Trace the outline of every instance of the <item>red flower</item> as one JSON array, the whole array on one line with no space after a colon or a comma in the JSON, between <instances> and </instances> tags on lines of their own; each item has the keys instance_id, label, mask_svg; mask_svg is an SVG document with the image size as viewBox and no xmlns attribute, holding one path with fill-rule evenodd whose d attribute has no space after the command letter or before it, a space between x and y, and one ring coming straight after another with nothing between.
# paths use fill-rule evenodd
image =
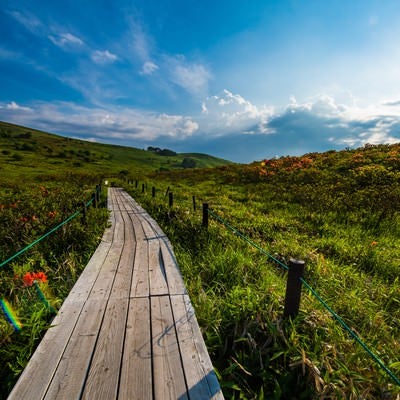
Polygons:
<instances>
[{"instance_id":1,"label":"red flower","mask_svg":"<svg viewBox=\"0 0 400 400\"><path fill-rule=\"evenodd\" d=\"M25 286L32 286L35 279L34 274L33 274L29 272L22 277Z\"/></svg>"},{"instance_id":2,"label":"red flower","mask_svg":"<svg viewBox=\"0 0 400 400\"><path fill-rule=\"evenodd\" d=\"M40 281L44 283L48 282L47 281L47 277L44 272L39 272L35 274L35 280Z\"/></svg>"},{"instance_id":3,"label":"red flower","mask_svg":"<svg viewBox=\"0 0 400 400\"><path fill-rule=\"evenodd\" d=\"M48 217L53 218L55 218L56 214L57 216L57 211L56 210L48 212Z\"/></svg>"},{"instance_id":4,"label":"red flower","mask_svg":"<svg viewBox=\"0 0 400 400\"><path fill-rule=\"evenodd\" d=\"M28 272L22 277L25 286L32 286L35 281L37 282L39 281L45 283L47 282L47 277L44 272L40 272L34 273Z\"/></svg>"}]
</instances>

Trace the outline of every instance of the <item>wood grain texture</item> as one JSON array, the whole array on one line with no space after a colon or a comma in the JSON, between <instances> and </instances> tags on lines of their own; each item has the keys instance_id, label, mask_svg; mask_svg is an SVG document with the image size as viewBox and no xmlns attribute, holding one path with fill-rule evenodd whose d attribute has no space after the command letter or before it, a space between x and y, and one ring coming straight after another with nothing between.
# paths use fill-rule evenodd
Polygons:
<instances>
[{"instance_id":1,"label":"wood grain texture","mask_svg":"<svg viewBox=\"0 0 400 400\"><path fill-rule=\"evenodd\" d=\"M122 363L120 384L119 391L119 400L143 399L142 400L152 399L153 395L152 390L152 361L150 316L150 302L149 298L134 298L130 300L129 306L127 323L123 358Z\"/></svg>"},{"instance_id":2,"label":"wood grain texture","mask_svg":"<svg viewBox=\"0 0 400 400\"><path fill-rule=\"evenodd\" d=\"M197 321L194 310L187 295L171 296L172 308L176 325L177 336L182 356L183 367L188 387L189 397L195 399L223 399L222 393L201 333Z\"/></svg>"},{"instance_id":3,"label":"wood grain texture","mask_svg":"<svg viewBox=\"0 0 400 400\"><path fill-rule=\"evenodd\" d=\"M96 342L106 305L106 300L88 300L85 305L80 315L74 330L70 338L45 397L45 399L78 399L83 389L86 376Z\"/></svg>"},{"instance_id":4,"label":"wood grain texture","mask_svg":"<svg viewBox=\"0 0 400 400\"><path fill-rule=\"evenodd\" d=\"M153 360L153 374L154 396L156 400L167 399L187 399L187 387L186 387L180 354L170 302L169 296L156 296L151 298L151 312Z\"/></svg>"},{"instance_id":5,"label":"wood grain texture","mask_svg":"<svg viewBox=\"0 0 400 400\"><path fill-rule=\"evenodd\" d=\"M128 300L114 299L110 299L108 303L103 322L102 323L93 355L85 387L83 392L82 399L117 399L119 377L122 358L123 344L128 304Z\"/></svg>"},{"instance_id":6,"label":"wood grain texture","mask_svg":"<svg viewBox=\"0 0 400 400\"><path fill-rule=\"evenodd\" d=\"M47 332L34 353L8 398L10 400L33 399L42 399L49 385L64 351L79 315L82 308L82 303L69 301L66 307L62 307L53 321L52 326Z\"/></svg>"},{"instance_id":7,"label":"wood grain texture","mask_svg":"<svg viewBox=\"0 0 400 400\"><path fill-rule=\"evenodd\" d=\"M218 383L195 317L171 244L156 222L123 190L116 188L109 188L108 206L111 211L110 220L113 225L106 229L101 242L65 301L53 322L53 327L48 330L9 397L10 400L31 399L53 400L58 399L127 399L224 399Z\"/></svg>"}]
</instances>

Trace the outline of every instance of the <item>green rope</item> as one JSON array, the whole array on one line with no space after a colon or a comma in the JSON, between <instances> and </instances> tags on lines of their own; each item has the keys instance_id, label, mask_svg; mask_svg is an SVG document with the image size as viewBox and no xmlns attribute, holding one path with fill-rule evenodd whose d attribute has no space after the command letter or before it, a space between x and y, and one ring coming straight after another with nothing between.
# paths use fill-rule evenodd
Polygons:
<instances>
[{"instance_id":1,"label":"green rope","mask_svg":"<svg viewBox=\"0 0 400 400\"><path fill-rule=\"evenodd\" d=\"M4 266L17 257L25 252L57 230L64 225L73 219L81 213L81 211L77 211L72 215L62 222L53 228L42 236L31 243L0 264L0 268Z\"/></svg>"},{"instance_id":2,"label":"green rope","mask_svg":"<svg viewBox=\"0 0 400 400\"><path fill-rule=\"evenodd\" d=\"M378 356L371 350L369 348L363 340L352 330L334 310L330 307L312 287L302 278L299 278L303 284L312 294L339 323L353 338L353 339L357 341L376 363L388 374L396 384L400 386L400 379L387 367L384 364Z\"/></svg>"},{"instance_id":3,"label":"green rope","mask_svg":"<svg viewBox=\"0 0 400 400\"><path fill-rule=\"evenodd\" d=\"M209 214L210 214L224 225L229 229L236 235L240 237L247 242L267 256L272 260L283 268L283 269L288 270L288 266L287 266L279 260L274 257L258 245L231 225L216 214L210 209L208 209Z\"/></svg>"},{"instance_id":4,"label":"green rope","mask_svg":"<svg viewBox=\"0 0 400 400\"><path fill-rule=\"evenodd\" d=\"M369 355L391 378L396 384L400 386L400 380L381 360L366 344L343 320L321 297L303 278L299 278L303 284L311 293L324 307L348 333L352 336L354 340L358 342ZM208 209L209 214L215 218L237 235L269 257L285 269L288 270L288 267L272 256L267 252L248 238L212 211L213 210Z\"/></svg>"},{"instance_id":5,"label":"green rope","mask_svg":"<svg viewBox=\"0 0 400 400\"><path fill-rule=\"evenodd\" d=\"M28 250L42 240L54 232L67 223L73 219L81 213L81 211L76 211L75 213L62 222L56 226L39 238L22 249L6 260L1 263L0 264L0 268L4 266L14 259ZM94 197L92 197L84 206L89 207L94 201ZM100 191L99 187L96 192Z\"/></svg>"}]
</instances>

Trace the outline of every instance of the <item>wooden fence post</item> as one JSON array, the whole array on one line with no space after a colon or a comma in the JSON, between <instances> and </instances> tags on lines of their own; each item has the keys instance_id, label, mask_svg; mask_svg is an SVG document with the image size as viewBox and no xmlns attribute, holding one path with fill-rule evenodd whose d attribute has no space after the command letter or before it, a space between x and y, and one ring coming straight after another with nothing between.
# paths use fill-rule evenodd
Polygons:
<instances>
[{"instance_id":1,"label":"wooden fence post","mask_svg":"<svg viewBox=\"0 0 400 400\"><path fill-rule=\"evenodd\" d=\"M208 228L209 213L208 212L209 207L208 203L203 203L203 213L202 226L206 228Z\"/></svg>"},{"instance_id":2,"label":"wooden fence post","mask_svg":"<svg viewBox=\"0 0 400 400\"><path fill-rule=\"evenodd\" d=\"M96 199L97 203L100 203L100 185L96 185Z\"/></svg>"},{"instance_id":3,"label":"wooden fence post","mask_svg":"<svg viewBox=\"0 0 400 400\"><path fill-rule=\"evenodd\" d=\"M156 193L156 189L153 185L152 190L152 197L154 198Z\"/></svg>"},{"instance_id":4,"label":"wooden fence post","mask_svg":"<svg viewBox=\"0 0 400 400\"><path fill-rule=\"evenodd\" d=\"M142 187L142 193L146 192L145 191L145 185L143 182Z\"/></svg>"},{"instance_id":5,"label":"wooden fence post","mask_svg":"<svg viewBox=\"0 0 400 400\"><path fill-rule=\"evenodd\" d=\"M167 189L164 197L166 197L170 190L170 189L169 185Z\"/></svg>"},{"instance_id":6,"label":"wooden fence post","mask_svg":"<svg viewBox=\"0 0 400 400\"><path fill-rule=\"evenodd\" d=\"M169 207L171 208L173 205L173 193L171 192L169 192Z\"/></svg>"},{"instance_id":7,"label":"wooden fence post","mask_svg":"<svg viewBox=\"0 0 400 400\"><path fill-rule=\"evenodd\" d=\"M92 196L93 202L93 207L96 208L97 208L97 195L95 191Z\"/></svg>"},{"instance_id":8,"label":"wooden fence post","mask_svg":"<svg viewBox=\"0 0 400 400\"><path fill-rule=\"evenodd\" d=\"M192 196L193 208L194 211L196 211L196 201L195 196Z\"/></svg>"},{"instance_id":9,"label":"wooden fence post","mask_svg":"<svg viewBox=\"0 0 400 400\"><path fill-rule=\"evenodd\" d=\"M304 260L299 260L291 258L289 262L288 268L289 266L288 274L286 290L284 312L284 319L289 317L294 318L298 313L300 304L301 292L302 284L301 279L303 276L305 264Z\"/></svg>"},{"instance_id":10,"label":"wooden fence post","mask_svg":"<svg viewBox=\"0 0 400 400\"><path fill-rule=\"evenodd\" d=\"M138 180L136 180L135 183L135 188L138 188Z\"/></svg>"}]
</instances>

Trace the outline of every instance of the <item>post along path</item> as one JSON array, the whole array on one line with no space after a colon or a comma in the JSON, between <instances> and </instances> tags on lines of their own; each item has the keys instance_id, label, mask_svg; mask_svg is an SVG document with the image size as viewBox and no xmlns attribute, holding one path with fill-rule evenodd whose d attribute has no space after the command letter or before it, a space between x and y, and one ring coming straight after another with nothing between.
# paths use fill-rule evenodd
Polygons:
<instances>
[{"instance_id":1,"label":"post along path","mask_svg":"<svg viewBox=\"0 0 400 400\"><path fill-rule=\"evenodd\" d=\"M224 399L222 394L199 328L192 305L186 291L170 242L157 224L126 192L118 188L108 188L108 206L111 211L111 226L106 229L100 244L65 301L11 393L8 400L35 399L94 399L98 400L119 399Z\"/></svg>"}]
</instances>

